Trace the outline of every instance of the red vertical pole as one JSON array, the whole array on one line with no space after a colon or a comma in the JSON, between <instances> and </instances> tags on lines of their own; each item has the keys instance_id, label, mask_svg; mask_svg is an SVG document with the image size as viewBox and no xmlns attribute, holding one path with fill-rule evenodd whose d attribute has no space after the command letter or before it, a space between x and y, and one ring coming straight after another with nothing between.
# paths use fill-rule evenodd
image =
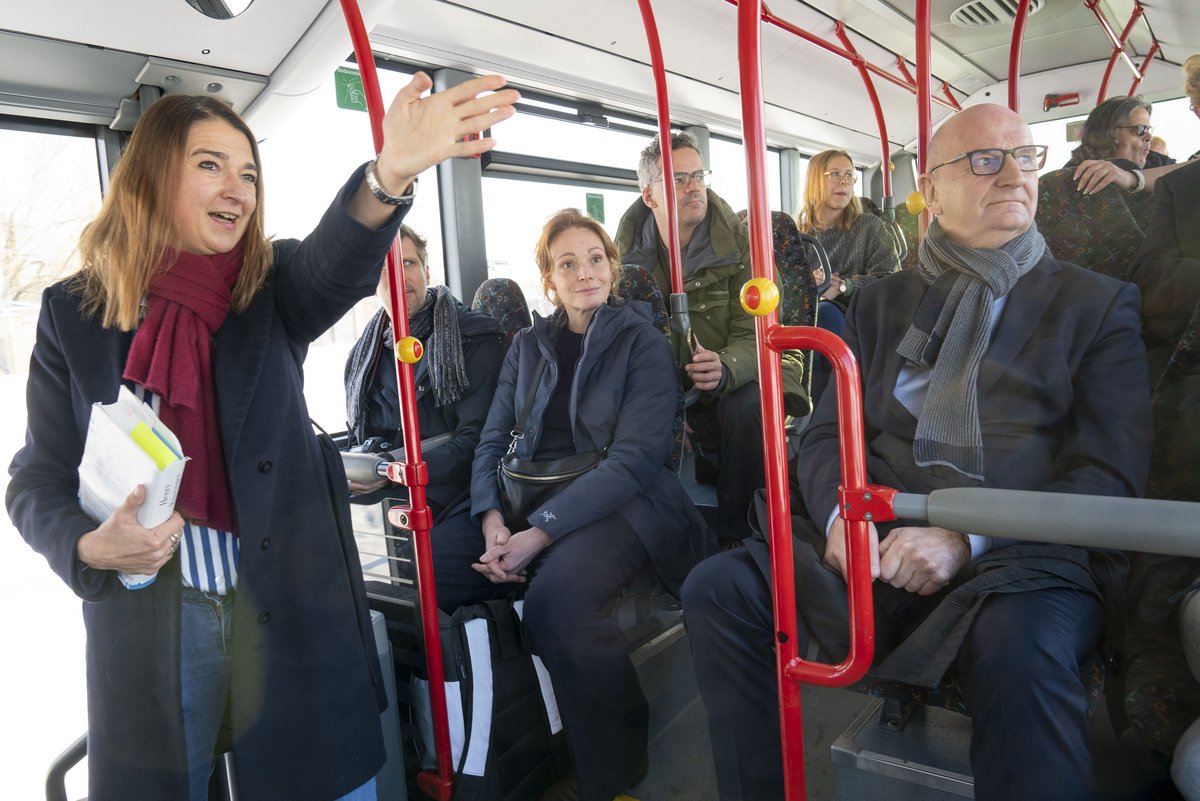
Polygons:
<instances>
[{"instance_id":1,"label":"red vertical pole","mask_svg":"<svg viewBox=\"0 0 1200 801\"><path fill-rule=\"evenodd\" d=\"M931 76L931 0L916 0L916 38L915 42L917 77L918 133L917 141L918 155L918 174L924 174L927 167L927 151L932 129L930 80ZM930 215L927 209L920 215L918 230L922 237L930 221Z\"/></svg>"},{"instance_id":2,"label":"red vertical pole","mask_svg":"<svg viewBox=\"0 0 1200 801\"><path fill-rule=\"evenodd\" d=\"M1008 104L1010 109L1019 114L1019 93L1020 63L1023 40L1023 35L1029 11L1030 0L1020 0L1013 30L1010 48L1008 83Z\"/></svg>"},{"instance_id":3,"label":"red vertical pole","mask_svg":"<svg viewBox=\"0 0 1200 801\"><path fill-rule=\"evenodd\" d=\"M879 132L882 160L881 168L883 196L889 199L892 195L890 160L890 142L887 131L886 123L881 104L869 72L864 61L857 51L846 33L844 24L840 20L835 23L836 34L846 50L855 56L854 64L858 69L874 111ZM890 205L885 200L885 206L890 209Z\"/></svg>"},{"instance_id":4,"label":"red vertical pole","mask_svg":"<svg viewBox=\"0 0 1200 801\"><path fill-rule=\"evenodd\" d=\"M429 541L430 515L426 497L427 470L422 458L412 366L401 363L398 357L395 362L406 457L402 480L410 492L409 516L412 528L431 703L431 710L438 767L436 776L423 771L418 777L418 783L425 792L442 801L449 801L453 774L444 680L444 669ZM375 150L379 151L383 143L382 122L384 110L372 49L356 0L340 0L363 81ZM398 235L387 255L387 266L390 282L390 311L394 340L397 344L409 335L402 271L401 239Z\"/></svg>"},{"instance_id":5,"label":"red vertical pole","mask_svg":"<svg viewBox=\"0 0 1200 801\"><path fill-rule=\"evenodd\" d=\"M670 130L670 109L661 44L650 0L638 0L649 49L655 82L660 144L662 152L661 161L668 228L666 232L669 254L672 291L676 295L684 293L682 273L682 260L678 229L678 218Z\"/></svg>"},{"instance_id":6,"label":"red vertical pole","mask_svg":"<svg viewBox=\"0 0 1200 801\"><path fill-rule=\"evenodd\" d=\"M748 167L750 247L753 275L774 281L773 251L765 169L766 140L762 119L763 98L761 82L761 0L740 0L738 7L738 49L744 145ZM756 318L758 371L763 417L764 460L768 508L770 512L769 531L772 543L786 540L790 551L790 506L787 484L786 448L783 432L781 357L765 345L767 327L777 322L777 311L772 311L769 316ZM798 658L794 595L776 592L773 599L777 632L793 632L776 638L777 680L780 699L780 718L785 796L789 801L802 801L805 797L804 757L800 689L798 684L785 676L786 666ZM791 581L791 565L783 565L772 547L772 573L776 588L780 579Z\"/></svg>"}]
</instances>

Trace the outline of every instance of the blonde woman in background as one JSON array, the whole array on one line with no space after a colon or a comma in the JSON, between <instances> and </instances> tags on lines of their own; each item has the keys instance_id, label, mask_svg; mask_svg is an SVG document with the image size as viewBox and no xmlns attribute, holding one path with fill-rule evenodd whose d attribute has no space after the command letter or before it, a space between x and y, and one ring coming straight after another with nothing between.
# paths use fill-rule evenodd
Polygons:
<instances>
[{"instance_id":1,"label":"blonde woman in background","mask_svg":"<svg viewBox=\"0 0 1200 801\"><path fill-rule=\"evenodd\" d=\"M882 220L873 214L865 213L855 189L859 175L849 154L841 150L827 150L816 155L809 161L801 211L797 219L799 230L818 239L828 254L832 272L818 308L817 325L840 336L845 324L845 312L852 294L860 287L899 270L900 266L895 242ZM830 366L822 356L815 359L810 396L815 404L830 376ZM825 281L825 275L817 275L818 287Z\"/></svg>"}]
</instances>

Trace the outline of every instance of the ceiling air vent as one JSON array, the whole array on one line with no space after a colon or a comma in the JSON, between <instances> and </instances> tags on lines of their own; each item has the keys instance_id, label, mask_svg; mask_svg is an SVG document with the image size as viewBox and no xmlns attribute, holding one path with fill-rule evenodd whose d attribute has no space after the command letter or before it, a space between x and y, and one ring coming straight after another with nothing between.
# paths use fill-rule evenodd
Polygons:
<instances>
[{"instance_id":1,"label":"ceiling air vent","mask_svg":"<svg viewBox=\"0 0 1200 801\"><path fill-rule=\"evenodd\" d=\"M974 0L957 8L950 16L951 22L957 26L970 29L975 29L997 25L1009 25L1015 20L1019 6L1019 0ZM1030 0L1029 15L1036 14L1045 5L1045 0Z\"/></svg>"}]
</instances>

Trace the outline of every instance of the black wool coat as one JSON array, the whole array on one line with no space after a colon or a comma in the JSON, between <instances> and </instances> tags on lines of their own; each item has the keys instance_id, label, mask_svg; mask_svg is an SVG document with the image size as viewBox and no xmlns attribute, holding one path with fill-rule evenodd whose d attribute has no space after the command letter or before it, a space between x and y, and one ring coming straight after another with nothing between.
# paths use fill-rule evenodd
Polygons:
<instances>
[{"instance_id":1,"label":"black wool coat","mask_svg":"<svg viewBox=\"0 0 1200 801\"><path fill-rule=\"evenodd\" d=\"M348 216L344 204L363 178L361 168L343 189L314 232L303 241L275 242L275 266L245 313L230 313L214 338L213 367L220 431L240 539L239 575L233 620L230 714L242 798L330 801L362 784L378 771L384 757L378 714L382 685L356 553L339 535L338 518L347 515L341 462L325 453L313 433L303 395L303 364L308 345L372 290L403 213L378 232L367 229ZM26 445L13 459L6 504L18 531L82 600L87 636L89 798L152 801L186 797L186 761L180 693L180 582L178 560L168 562L153 585L137 591L124 590L113 571L83 569L76 556L77 540L97 525L79 508L77 474L92 403L115 401L132 336L80 314L81 297L61 283L45 290L30 370Z\"/></svg>"}]
</instances>

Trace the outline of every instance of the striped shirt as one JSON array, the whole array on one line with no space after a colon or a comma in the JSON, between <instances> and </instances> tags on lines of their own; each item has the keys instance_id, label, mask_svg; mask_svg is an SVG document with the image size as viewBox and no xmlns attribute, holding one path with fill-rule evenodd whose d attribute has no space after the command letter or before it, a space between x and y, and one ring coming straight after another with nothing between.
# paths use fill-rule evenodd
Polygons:
<instances>
[{"instance_id":1,"label":"striped shirt","mask_svg":"<svg viewBox=\"0 0 1200 801\"><path fill-rule=\"evenodd\" d=\"M236 587L239 552L239 539L231 533L211 528L186 518L178 550L182 586L218 595L225 595ZM159 414L160 398L141 385L133 384L133 391L144 403L148 403L155 414Z\"/></svg>"}]
</instances>

